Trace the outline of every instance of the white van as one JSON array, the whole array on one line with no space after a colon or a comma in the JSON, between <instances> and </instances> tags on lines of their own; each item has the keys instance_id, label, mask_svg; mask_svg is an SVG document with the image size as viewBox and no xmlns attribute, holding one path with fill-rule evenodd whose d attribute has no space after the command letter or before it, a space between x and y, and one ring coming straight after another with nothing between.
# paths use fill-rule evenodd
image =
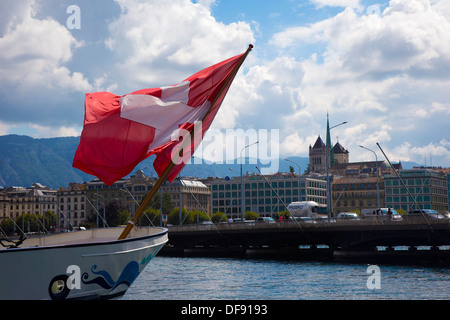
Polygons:
<instances>
[{"instance_id":1,"label":"white van","mask_svg":"<svg viewBox=\"0 0 450 320\"><path fill-rule=\"evenodd\" d=\"M393 208L380 208L378 209L362 209L361 212L361 217L372 217L383 216L390 217L392 221L393 220L395 221L402 220L402 218L400 214Z\"/></svg>"}]
</instances>

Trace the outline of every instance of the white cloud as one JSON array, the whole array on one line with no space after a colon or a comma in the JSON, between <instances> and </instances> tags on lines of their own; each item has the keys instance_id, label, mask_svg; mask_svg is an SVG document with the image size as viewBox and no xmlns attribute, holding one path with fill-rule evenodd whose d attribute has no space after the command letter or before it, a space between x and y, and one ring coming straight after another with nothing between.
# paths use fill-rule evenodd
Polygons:
<instances>
[{"instance_id":1,"label":"white cloud","mask_svg":"<svg viewBox=\"0 0 450 320\"><path fill-rule=\"evenodd\" d=\"M235 80L228 94L223 106L215 120L215 125L219 128L229 128L234 126L242 128L265 128L269 129L274 128L281 130L280 136L285 136L285 132L288 132L287 127L294 125L291 120L283 117L287 114L291 115L302 110L303 104L300 86L303 80L303 76L304 72L301 64L293 58L285 57L279 57L272 61L252 66L245 74L241 74ZM221 116L226 115L233 115L233 118L226 118Z\"/></svg>"},{"instance_id":2,"label":"white cloud","mask_svg":"<svg viewBox=\"0 0 450 320\"><path fill-rule=\"evenodd\" d=\"M76 127L71 127L61 126L63 127L44 126L36 124L30 124L30 128L31 128L37 132L32 136L39 138L63 137L75 136L79 136L81 133L81 127L75 128Z\"/></svg>"},{"instance_id":3,"label":"white cloud","mask_svg":"<svg viewBox=\"0 0 450 320\"><path fill-rule=\"evenodd\" d=\"M13 125L9 125L11 124L3 123L1 120L0 122L0 135L4 135L8 134L9 130L14 127L16 126Z\"/></svg>"},{"instance_id":4,"label":"white cloud","mask_svg":"<svg viewBox=\"0 0 450 320\"><path fill-rule=\"evenodd\" d=\"M352 8L359 9L362 7L359 0L311 0L312 3L316 5L317 8L320 8L328 6L335 7L348 7Z\"/></svg>"},{"instance_id":5,"label":"white cloud","mask_svg":"<svg viewBox=\"0 0 450 320\"><path fill-rule=\"evenodd\" d=\"M177 0L171 1L157 0L149 2L137 0L116 0L120 5L122 12L119 18L110 24L110 36L107 40L108 47L115 52L117 62L115 69L118 75L115 79L118 83L120 89L127 90L141 86L157 86L170 85L182 80L198 70L245 51L249 43L254 41L253 33L248 23L240 22L226 24L219 22L211 15L210 8L212 1L202 1L196 4L186 0Z\"/></svg>"},{"instance_id":6,"label":"white cloud","mask_svg":"<svg viewBox=\"0 0 450 320\"><path fill-rule=\"evenodd\" d=\"M275 35L272 40L273 44L281 47L321 42L326 44L326 51L323 57L325 65L339 69L339 78L370 77L379 77L391 72L422 72L433 71L437 68L444 66L448 67L450 62L449 54L450 50L450 22L441 14L428 5L426 1L395 0L390 2L390 6L381 15L369 14L358 15L353 9L348 8L334 17L313 24L307 27L297 27L289 28ZM338 74L330 74L331 80Z\"/></svg>"},{"instance_id":7,"label":"white cloud","mask_svg":"<svg viewBox=\"0 0 450 320\"><path fill-rule=\"evenodd\" d=\"M122 13L113 20L109 18L104 24L109 24L108 34L102 34L95 39L103 39L102 43L77 40L76 36L86 36L92 23L83 19L91 17L86 13L90 6L84 5L81 9L82 28L81 32L67 30L64 18L57 20L39 11L51 5L37 0L26 0L10 1L0 3L0 89L2 108L2 120L6 123L32 124L34 130L45 136L53 132L57 133L59 129L50 129L49 125L64 126L68 128L82 124L84 92L107 90L119 94L134 91L138 88L169 85L179 82L194 73L208 66L245 51L249 43L254 42L253 32L248 24L241 22L226 24L216 21L211 14L212 0L204 0L194 3L188 0L163 1L117 0ZM97 48L101 45L112 50L105 53ZM67 11L63 4L59 4L62 12ZM75 56L79 52L88 59ZM88 79L84 72L88 72L92 80ZM83 70L75 70L78 65Z\"/></svg>"},{"instance_id":8,"label":"white cloud","mask_svg":"<svg viewBox=\"0 0 450 320\"><path fill-rule=\"evenodd\" d=\"M41 87L58 87L62 89L77 90L87 90L91 88L87 80L79 73L72 73L63 65L72 59L73 50L83 45L71 35L68 29L51 18L47 18L42 20L34 18L31 6L25 7L21 17L11 19L6 32L0 40L0 63L2 67L0 71L0 82L7 86L13 84L23 88L26 90L37 85Z\"/></svg>"},{"instance_id":9,"label":"white cloud","mask_svg":"<svg viewBox=\"0 0 450 320\"><path fill-rule=\"evenodd\" d=\"M423 147L414 147L427 139L433 146L445 136L446 125L442 119L448 116L448 106L450 78L450 21L445 14L447 7L440 7L438 11L426 1L418 0L393 0L385 10L378 15L360 12L347 8L335 16L306 26L288 28L274 36L271 41L273 45L291 52L293 48L312 44L323 51L317 51L308 59L302 61L304 77L300 87L303 96L305 109L312 117L311 125L319 124L323 134L325 130L324 113L329 112L335 123L348 120L349 124L332 133L333 138L339 134L339 141L350 150L350 158L356 161L361 151L357 144L363 144L374 149L376 142L388 144L393 151L393 143L407 145L417 152ZM436 154L438 149L446 155L447 146L439 144L439 148L433 149Z\"/></svg>"},{"instance_id":10,"label":"white cloud","mask_svg":"<svg viewBox=\"0 0 450 320\"><path fill-rule=\"evenodd\" d=\"M88 19L82 21L81 33L70 32L64 25L64 19L48 18L43 9L51 5L36 7L37 0L5 0L0 3L0 87L2 110L0 133L16 130L23 124L32 122L33 130L43 136L73 134L82 123L84 93L93 90L122 94L145 87L171 85L208 66L244 51L249 43L258 42L236 78L213 124L212 129L279 129L281 156L297 155L308 156L308 146L320 135L324 138L327 111L332 125L344 121L349 123L332 131L332 141L338 136L340 143L350 151L350 160L356 160L373 155L362 153L359 144L373 149L378 141L397 157L420 160L410 152L442 154L444 160L449 149L447 131L450 106L450 4L445 0L391 0L389 4L366 8L357 0L310 0L317 9L288 2L303 14L342 11L336 15L320 20L311 15L310 24L289 22L290 27L273 35L270 41L265 42L269 31L280 30L281 25L268 29L265 21L244 11L249 22L236 21L225 23L212 15L220 6L219 1L209 0L192 1L186 0L116 0L104 23L94 24L104 32L95 37L85 37L90 33ZM87 17L88 7L82 6L82 19Z\"/></svg>"},{"instance_id":11,"label":"white cloud","mask_svg":"<svg viewBox=\"0 0 450 320\"><path fill-rule=\"evenodd\" d=\"M73 72L67 66L73 56L74 51L82 46L82 42L76 40L67 28L52 18L48 17L42 19L36 17L39 8L35 6L35 1L20 1L5 11L11 14L5 16L2 8L7 7L10 1L0 3L0 9L2 21L0 43L0 102L2 106L2 120L6 123L22 124L31 122L40 125L47 125L51 123L57 123L62 126L77 119L77 112L72 107L74 95L93 89L89 82L81 72Z\"/></svg>"},{"instance_id":12,"label":"white cloud","mask_svg":"<svg viewBox=\"0 0 450 320\"><path fill-rule=\"evenodd\" d=\"M392 156L394 160L390 161L412 161L423 164L432 165L440 165L438 163L450 163L450 143L446 139L442 139L442 140L436 143L430 143L426 145L422 146L413 146L410 142L405 142L399 146L395 147L392 151Z\"/></svg>"}]
</instances>

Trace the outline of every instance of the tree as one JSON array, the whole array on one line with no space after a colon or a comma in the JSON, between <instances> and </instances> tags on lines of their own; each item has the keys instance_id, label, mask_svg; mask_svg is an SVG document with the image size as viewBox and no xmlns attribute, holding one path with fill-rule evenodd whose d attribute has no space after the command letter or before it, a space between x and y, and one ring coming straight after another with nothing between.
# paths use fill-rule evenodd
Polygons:
<instances>
[{"instance_id":1,"label":"tree","mask_svg":"<svg viewBox=\"0 0 450 320\"><path fill-rule=\"evenodd\" d=\"M245 220L255 220L259 217L261 216L257 213L252 211L248 211L246 212L245 212L244 216Z\"/></svg>"},{"instance_id":2,"label":"tree","mask_svg":"<svg viewBox=\"0 0 450 320\"><path fill-rule=\"evenodd\" d=\"M153 226L158 225L160 224L161 216L160 211L153 208L148 208L138 220L139 225L144 226Z\"/></svg>"},{"instance_id":3,"label":"tree","mask_svg":"<svg viewBox=\"0 0 450 320\"><path fill-rule=\"evenodd\" d=\"M198 212L199 222L207 221L211 221L209 216L204 212L202 211L200 211ZM193 216L194 223L195 222L197 222L197 210L192 210L188 213Z\"/></svg>"},{"instance_id":4,"label":"tree","mask_svg":"<svg viewBox=\"0 0 450 320\"><path fill-rule=\"evenodd\" d=\"M122 210L123 212L123 208L120 205L118 201L114 201L105 206L105 217L107 226L111 227L115 227L119 225L119 215ZM104 224L102 222L98 222L102 225Z\"/></svg>"},{"instance_id":5,"label":"tree","mask_svg":"<svg viewBox=\"0 0 450 320\"><path fill-rule=\"evenodd\" d=\"M56 215L53 211L48 210L44 212L44 217L42 217L41 221L44 221L45 227L47 231L54 231L54 229L56 226L57 222Z\"/></svg>"},{"instance_id":6,"label":"tree","mask_svg":"<svg viewBox=\"0 0 450 320\"><path fill-rule=\"evenodd\" d=\"M38 216L30 213L26 213L28 214L22 215L16 219L16 224L21 228L24 233L35 232L42 231L42 225L40 225Z\"/></svg>"},{"instance_id":7,"label":"tree","mask_svg":"<svg viewBox=\"0 0 450 320\"><path fill-rule=\"evenodd\" d=\"M212 222L214 223L227 222L228 218L226 214L223 212L217 211L219 212L215 212L211 217Z\"/></svg>"},{"instance_id":8,"label":"tree","mask_svg":"<svg viewBox=\"0 0 450 320\"><path fill-rule=\"evenodd\" d=\"M307 167L304 172L305 176L306 175L310 173L310 165L308 162Z\"/></svg>"},{"instance_id":9,"label":"tree","mask_svg":"<svg viewBox=\"0 0 450 320\"><path fill-rule=\"evenodd\" d=\"M183 208L181 209L182 216L181 220L183 225L196 223L197 221L197 210L192 210L188 211L187 209ZM179 208L173 208L169 214L168 217L168 222L169 224L178 225L180 224L180 218L179 220L180 213ZM199 218L199 222L206 221L210 221L210 219L208 215L204 212L199 210L198 214Z\"/></svg>"},{"instance_id":10,"label":"tree","mask_svg":"<svg viewBox=\"0 0 450 320\"><path fill-rule=\"evenodd\" d=\"M123 225L127 224L127 223L129 219L129 211L126 209L125 209L121 211L118 216L118 225Z\"/></svg>"},{"instance_id":11,"label":"tree","mask_svg":"<svg viewBox=\"0 0 450 320\"><path fill-rule=\"evenodd\" d=\"M169 195L165 193L162 196L162 213L164 214L168 214L175 208L171 200L170 195ZM149 208L154 208L152 209L160 210L161 206L161 196L159 192L154 195L149 205Z\"/></svg>"},{"instance_id":12,"label":"tree","mask_svg":"<svg viewBox=\"0 0 450 320\"><path fill-rule=\"evenodd\" d=\"M170 212L168 216L168 224L176 225L180 225L179 208L173 208ZM185 208L181 208L181 224L185 225L186 224L191 224L194 222L193 218Z\"/></svg>"},{"instance_id":13,"label":"tree","mask_svg":"<svg viewBox=\"0 0 450 320\"><path fill-rule=\"evenodd\" d=\"M14 222L10 219L6 219L2 219L2 220L0 224L1 229L0 231L3 231L7 237L7 235L12 235L14 231Z\"/></svg>"}]
</instances>

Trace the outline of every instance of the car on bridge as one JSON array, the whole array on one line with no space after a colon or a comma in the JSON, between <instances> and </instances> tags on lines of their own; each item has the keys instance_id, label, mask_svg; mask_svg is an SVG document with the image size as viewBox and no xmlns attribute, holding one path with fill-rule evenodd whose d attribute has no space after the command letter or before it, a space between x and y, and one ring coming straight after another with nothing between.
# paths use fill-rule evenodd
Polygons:
<instances>
[{"instance_id":1,"label":"car on bridge","mask_svg":"<svg viewBox=\"0 0 450 320\"><path fill-rule=\"evenodd\" d=\"M275 220L273 218L269 217L258 217L256 220L256 222L261 223L261 222L264 223L275 223Z\"/></svg>"},{"instance_id":2,"label":"car on bridge","mask_svg":"<svg viewBox=\"0 0 450 320\"><path fill-rule=\"evenodd\" d=\"M359 220L360 218L361 217L357 214L353 212L342 212L337 215L337 219L354 220Z\"/></svg>"},{"instance_id":3,"label":"car on bridge","mask_svg":"<svg viewBox=\"0 0 450 320\"><path fill-rule=\"evenodd\" d=\"M377 209L362 209L361 212L361 217L367 220L368 219L375 218L378 220L402 221L403 220L401 215L393 208L381 208Z\"/></svg>"},{"instance_id":4,"label":"car on bridge","mask_svg":"<svg viewBox=\"0 0 450 320\"><path fill-rule=\"evenodd\" d=\"M423 214L424 215L428 218L428 217L432 219L437 219L437 220L449 218L446 214L442 214L434 210L428 209L420 209L418 210L411 210L408 212L408 216L419 216Z\"/></svg>"}]
</instances>

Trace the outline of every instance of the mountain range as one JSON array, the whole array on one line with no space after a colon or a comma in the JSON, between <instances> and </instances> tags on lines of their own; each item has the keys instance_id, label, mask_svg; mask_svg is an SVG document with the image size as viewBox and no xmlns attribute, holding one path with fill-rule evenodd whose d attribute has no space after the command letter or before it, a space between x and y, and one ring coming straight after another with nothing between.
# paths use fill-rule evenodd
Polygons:
<instances>
[{"instance_id":1,"label":"mountain range","mask_svg":"<svg viewBox=\"0 0 450 320\"><path fill-rule=\"evenodd\" d=\"M94 179L94 177L72 167L73 158L81 137L64 137L35 139L28 136L13 135L0 136L0 186L6 187L13 186L21 186L28 187L37 182L52 188L65 187L71 182L76 182L80 183ZM206 178L213 177L239 176L240 168L240 162L236 161L230 164L213 163L187 164L181 173L182 176ZM158 176L153 168L154 155L140 163L133 172L143 170L147 176ZM270 165L246 159L243 169L244 173L250 173L257 172L256 166L261 169ZM288 159L300 165L302 172L307 168L309 157L289 157ZM279 158L279 172L289 172L289 166L292 165L297 173L298 166Z\"/></svg>"},{"instance_id":2,"label":"mountain range","mask_svg":"<svg viewBox=\"0 0 450 320\"><path fill-rule=\"evenodd\" d=\"M72 167L73 158L81 137L64 137L35 139L28 136L13 135L0 136L0 186L6 187L13 186L19 186L28 187L37 182L52 188L67 187L69 183L74 182L81 183L94 179L94 177ZM230 164L217 163L187 164L181 173L182 176L206 178L213 177L239 176L240 168L240 163L236 160ZM132 173L138 170L143 170L147 176L158 176L153 168L154 155L139 164ZM256 165L260 169L269 167L270 165L246 159L242 172L257 173ZM281 158L278 161L278 172L289 172L292 165L297 174L298 166ZM299 165L302 173L307 169L309 157L288 157L287 159ZM403 168L409 168L417 164L410 162L402 162Z\"/></svg>"}]
</instances>

